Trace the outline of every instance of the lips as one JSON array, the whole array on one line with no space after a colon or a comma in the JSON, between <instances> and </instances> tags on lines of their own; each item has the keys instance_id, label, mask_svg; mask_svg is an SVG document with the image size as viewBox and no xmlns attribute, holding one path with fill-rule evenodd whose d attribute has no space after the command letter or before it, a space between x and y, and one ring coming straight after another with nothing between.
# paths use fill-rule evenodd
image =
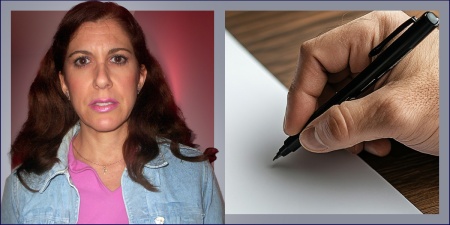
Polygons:
<instances>
[{"instance_id":1,"label":"lips","mask_svg":"<svg viewBox=\"0 0 450 225\"><path fill-rule=\"evenodd\" d=\"M119 104L117 100L110 98L106 99L96 99L89 103L89 107L95 111L100 113L104 113L109 112L113 110L118 107Z\"/></svg>"}]
</instances>

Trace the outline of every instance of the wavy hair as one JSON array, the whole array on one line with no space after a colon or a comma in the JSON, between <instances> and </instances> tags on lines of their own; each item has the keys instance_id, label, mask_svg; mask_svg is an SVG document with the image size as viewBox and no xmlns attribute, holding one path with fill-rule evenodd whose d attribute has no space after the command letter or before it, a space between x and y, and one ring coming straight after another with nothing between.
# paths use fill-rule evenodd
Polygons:
<instances>
[{"instance_id":1,"label":"wavy hair","mask_svg":"<svg viewBox=\"0 0 450 225\"><path fill-rule=\"evenodd\" d=\"M57 152L64 136L77 122L79 118L71 104L62 91L58 76L58 72L63 70L67 49L73 35L84 22L93 22L103 19L115 19L126 32L132 44L139 65L145 65L148 72L145 82L138 96L128 120L128 136L123 145L123 154L129 176L134 181L151 191L158 191L143 175L144 165L153 159L159 154L159 150L157 138L169 139L171 152L180 159L190 161L202 161L208 158L204 155L189 157L180 154L179 143L192 147L197 147L193 142L194 134L187 126L180 110L176 104L170 89L164 78L164 74L158 62L149 52L147 48L144 34L140 26L131 13L125 8L114 3L104 2L83 2L70 9L62 20L54 37L53 42L42 61L36 77L31 86L28 98L28 117L12 146L11 151L13 165L22 162L17 171L18 178L25 187L34 192L26 183L23 178L28 173L41 174L51 169L54 164L58 162Z\"/></svg>"}]
</instances>

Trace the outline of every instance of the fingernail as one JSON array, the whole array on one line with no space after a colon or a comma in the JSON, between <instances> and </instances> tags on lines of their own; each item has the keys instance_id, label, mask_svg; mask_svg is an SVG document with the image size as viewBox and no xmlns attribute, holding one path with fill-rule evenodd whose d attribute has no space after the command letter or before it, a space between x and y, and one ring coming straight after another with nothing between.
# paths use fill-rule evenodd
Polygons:
<instances>
[{"instance_id":1,"label":"fingernail","mask_svg":"<svg viewBox=\"0 0 450 225\"><path fill-rule=\"evenodd\" d=\"M371 147L371 145L365 145L364 147L364 151L365 150L370 153L374 155L379 155L376 149Z\"/></svg>"},{"instance_id":2,"label":"fingernail","mask_svg":"<svg viewBox=\"0 0 450 225\"><path fill-rule=\"evenodd\" d=\"M286 128L287 124L286 123L286 119L288 111L288 105L286 105L284 118L283 121L283 129L286 134Z\"/></svg>"},{"instance_id":3,"label":"fingernail","mask_svg":"<svg viewBox=\"0 0 450 225\"><path fill-rule=\"evenodd\" d=\"M327 150L328 148L320 139L315 130L315 127L309 127L301 133L300 138L300 142L303 147L310 151L315 152L323 152Z\"/></svg>"}]
</instances>

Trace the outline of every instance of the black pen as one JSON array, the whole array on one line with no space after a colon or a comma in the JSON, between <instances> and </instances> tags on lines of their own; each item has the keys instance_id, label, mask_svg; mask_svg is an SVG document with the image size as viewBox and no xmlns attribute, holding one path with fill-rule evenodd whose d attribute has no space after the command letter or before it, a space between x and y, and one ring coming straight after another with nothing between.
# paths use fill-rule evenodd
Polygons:
<instances>
[{"instance_id":1,"label":"black pen","mask_svg":"<svg viewBox=\"0 0 450 225\"><path fill-rule=\"evenodd\" d=\"M306 123L306 126L308 124L334 105L340 104L345 101L355 99L368 88L376 83L383 75L389 71L407 54L425 38L430 33L439 25L439 19L433 12L426 12L418 19L413 16L401 25L382 42L369 53L369 58L377 55L386 44L407 27L412 24L409 28L357 76L341 90L334 95L331 99L317 109ZM289 137L285 140L283 145L279 150L273 160L283 156L283 157L295 151L301 147L299 140L299 134Z\"/></svg>"}]
</instances>

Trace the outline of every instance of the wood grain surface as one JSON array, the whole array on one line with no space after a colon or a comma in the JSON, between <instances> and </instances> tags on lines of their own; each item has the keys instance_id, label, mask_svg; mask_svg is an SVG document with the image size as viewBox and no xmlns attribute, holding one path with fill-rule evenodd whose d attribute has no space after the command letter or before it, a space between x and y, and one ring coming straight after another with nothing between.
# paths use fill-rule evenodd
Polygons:
<instances>
[{"instance_id":1,"label":"wood grain surface","mask_svg":"<svg viewBox=\"0 0 450 225\"><path fill-rule=\"evenodd\" d=\"M226 29L285 86L289 87L295 72L300 45L305 41L315 37L336 27L368 13L367 11L229 11L225 12L226 20ZM387 157L377 157L363 151L359 156L382 176L400 192L424 214L439 214L439 157L419 153L404 146L392 140L392 151ZM425 11L404 11L409 15L418 17Z\"/></svg>"}]
</instances>

